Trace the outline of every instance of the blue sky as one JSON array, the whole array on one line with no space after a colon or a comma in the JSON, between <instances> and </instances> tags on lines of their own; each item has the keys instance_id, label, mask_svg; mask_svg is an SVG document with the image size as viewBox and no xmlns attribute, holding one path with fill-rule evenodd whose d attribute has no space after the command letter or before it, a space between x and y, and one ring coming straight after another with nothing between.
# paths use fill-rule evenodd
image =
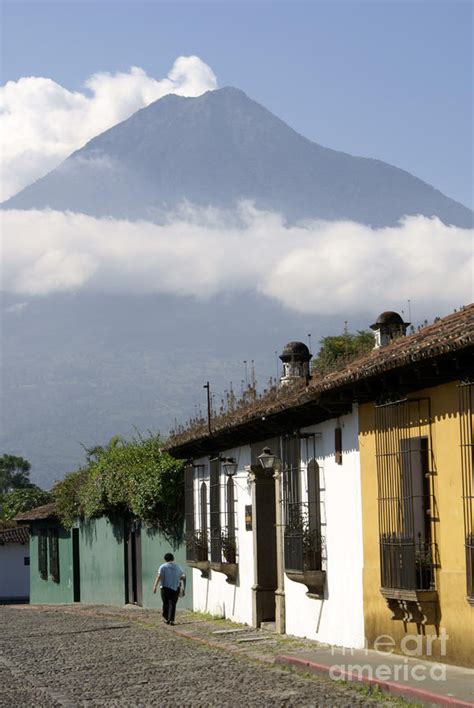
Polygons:
<instances>
[{"instance_id":1,"label":"blue sky","mask_svg":"<svg viewBox=\"0 0 474 708\"><path fill-rule=\"evenodd\" d=\"M3 0L2 83L25 76L47 76L70 90L78 90L93 72L127 70L132 65L143 67L151 76L162 79L178 56L196 54L214 70L220 86L231 85L241 88L304 135L324 145L355 154L380 158L410 171L459 201L472 205L472 3L457 0L431 2L420 0L389 2L337 2L158 2L94 1L28 2Z\"/></svg>"}]
</instances>

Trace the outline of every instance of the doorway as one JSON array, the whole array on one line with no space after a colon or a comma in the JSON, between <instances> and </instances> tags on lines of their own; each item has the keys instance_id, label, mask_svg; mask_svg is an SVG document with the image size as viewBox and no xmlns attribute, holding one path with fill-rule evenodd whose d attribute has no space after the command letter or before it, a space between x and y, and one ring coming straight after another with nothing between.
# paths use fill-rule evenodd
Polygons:
<instances>
[{"instance_id":1,"label":"doorway","mask_svg":"<svg viewBox=\"0 0 474 708\"><path fill-rule=\"evenodd\" d=\"M72 528L72 548L73 570L73 601L79 603L81 599L80 592L80 563L79 540L79 528Z\"/></svg>"},{"instance_id":2,"label":"doorway","mask_svg":"<svg viewBox=\"0 0 474 708\"><path fill-rule=\"evenodd\" d=\"M126 571L125 576L126 604L131 604L142 605L142 561L141 538L141 522L135 521L129 525L125 546L125 565Z\"/></svg>"},{"instance_id":3,"label":"doorway","mask_svg":"<svg viewBox=\"0 0 474 708\"><path fill-rule=\"evenodd\" d=\"M262 622L274 622L276 614L275 609L275 592L278 586L276 534L275 483L272 469L269 473L258 464L257 458L266 442L252 445L252 471L254 480L252 492L253 522L254 575L255 581L253 588L253 625L259 627ZM267 443L276 450L277 440L272 440Z\"/></svg>"}]
</instances>

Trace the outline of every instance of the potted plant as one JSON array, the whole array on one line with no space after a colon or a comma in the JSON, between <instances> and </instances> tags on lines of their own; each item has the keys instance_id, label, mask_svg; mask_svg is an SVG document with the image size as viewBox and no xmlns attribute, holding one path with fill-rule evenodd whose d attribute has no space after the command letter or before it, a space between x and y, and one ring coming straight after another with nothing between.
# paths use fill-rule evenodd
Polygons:
<instances>
[{"instance_id":1,"label":"potted plant","mask_svg":"<svg viewBox=\"0 0 474 708\"><path fill-rule=\"evenodd\" d=\"M303 566L304 570L321 570L322 566L322 542L323 540L319 531L310 529L309 526L305 525L302 531L303 559Z\"/></svg>"},{"instance_id":2,"label":"potted plant","mask_svg":"<svg viewBox=\"0 0 474 708\"><path fill-rule=\"evenodd\" d=\"M415 553L416 577L417 589L422 590L428 590L432 588L434 579L433 574L433 555L431 545L424 543L422 543L417 546Z\"/></svg>"},{"instance_id":3,"label":"potted plant","mask_svg":"<svg viewBox=\"0 0 474 708\"><path fill-rule=\"evenodd\" d=\"M237 549L236 546L236 541L235 537L231 537L223 533L221 537L221 544L222 552L225 562L235 564L236 562Z\"/></svg>"},{"instance_id":4,"label":"potted plant","mask_svg":"<svg viewBox=\"0 0 474 708\"><path fill-rule=\"evenodd\" d=\"M212 562L210 565L211 569L217 572L220 572L226 575L226 579L229 584L235 584L238 572L237 555L237 548L235 536L229 536L226 532L222 532L220 538L221 556L224 560L221 562Z\"/></svg>"},{"instance_id":5,"label":"potted plant","mask_svg":"<svg viewBox=\"0 0 474 708\"><path fill-rule=\"evenodd\" d=\"M187 544L188 556L190 560L200 561L204 561L208 559L208 546L207 533L204 531L196 531L187 539Z\"/></svg>"},{"instance_id":6,"label":"potted plant","mask_svg":"<svg viewBox=\"0 0 474 708\"><path fill-rule=\"evenodd\" d=\"M285 573L291 580L306 585L308 590L307 596L319 598L323 596L326 573L322 568L322 549L323 541L319 529L311 529L307 516L303 514L301 508L295 506L289 510L285 534Z\"/></svg>"}]
</instances>

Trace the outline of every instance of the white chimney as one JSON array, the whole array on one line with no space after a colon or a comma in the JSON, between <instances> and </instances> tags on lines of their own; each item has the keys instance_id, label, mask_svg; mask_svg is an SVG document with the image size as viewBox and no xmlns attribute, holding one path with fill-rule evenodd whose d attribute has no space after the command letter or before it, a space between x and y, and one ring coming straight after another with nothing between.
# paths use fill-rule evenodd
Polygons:
<instances>
[{"instance_id":1,"label":"white chimney","mask_svg":"<svg viewBox=\"0 0 474 708\"><path fill-rule=\"evenodd\" d=\"M311 355L307 346L301 342L290 342L284 348L280 357L283 364L283 375L280 380L280 385L285 385L302 379L306 380L310 379L309 362L311 359Z\"/></svg>"},{"instance_id":2,"label":"white chimney","mask_svg":"<svg viewBox=\"0 0 474 708\"><path fill-rule=\"evenodd\" d=\"M387 311L379 315L376 322L370 326L373 331L374 329L375 343L374 348L377 348L389 345L396 339L406 335L406 330L410 323L408 322L404 322L402 318L398 313L391 311Z\"/></svg>"}]
</instances>

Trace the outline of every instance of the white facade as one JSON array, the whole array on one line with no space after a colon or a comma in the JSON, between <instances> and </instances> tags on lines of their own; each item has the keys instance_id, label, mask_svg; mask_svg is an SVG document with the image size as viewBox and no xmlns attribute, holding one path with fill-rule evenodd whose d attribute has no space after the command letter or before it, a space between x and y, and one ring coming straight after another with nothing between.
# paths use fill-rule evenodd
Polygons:
<instances>
[{"instance_id":1,"label":"white facade","mask_svg":"<svg viewBox=\"0 0 474 708\"><path fill-rule=\"evenodd\" d=\"M29 565L25 565L25 559L29 558L29 543L24 544L12 542L8 542L0 546L0 600L27 599L29 596Z\"/></svg>"},{"instance_id":2,"label":"white facade","mask_svg":"<svg viewBox=\"0 0 474 708\"><path fill-rule=\"evenodd\" d=\"M321 477L321 521L323 542L323 568L326 572L326 582L323 599L311 598L306 595L307 588L303 584L291 581L285 574L286 633L340 646L358 648L364 647L364 624L362 574L363 565L361 489L358 443L358 417L356 405L352 414L339 417L336 424L341 427L342 447L342 464L336 464L334 450L334 431L336 423L335 419L301 430L305 433L316 433L315 441L316 455ZM301 485L304 490L305 482L306 452L303 444L301 453L302 473Z\"/></svg>"},{"instance_id":3,"label":"white facade","mask_svg":"<svg viewBox=\"0 0 474 708\"><path fill-rule=\"evenodd\" d=\"M250 448L246 446L224 451L224 456L234 458L238 464L237 473L234 477L235 517L237 544L238 576L235 584L228 583L225 574L211 569L208 578L201 577L201 571L193 569L193 606L195 610L227 618L242 623L252 625L252 589L254 575L253 566L253 539L251 531L245 531L245 505L250 504L250 484L245 467L250 464ZM203 482L208 485L208 507L210 503L209 490L210 474L208 457L194 460L195 470L194 494L195 498L195 529L201 529L200 486ZM220 475L221 497L221 524L225 527L226 489L227 480L222 469ZM211 518L208 509L207 518Z\"/></svg>"},{"instance_id":4,"label":"white facade","mask_svg":"<svg viewBox=\"0 0 474 708\"><path fill-rule=\"evenodd\" d=\"M315 460L319 469L319 484L320 528L323 541L322 568L325 573L324 591L319 597L307 595L309 589L304 583L291 580L286 572L284 579L286 633L336 645L359 648L364 646L364 631L362 581L363 554L360 474L358 444L358 414L355 405L352 413L300 430L298 435L299 461L297 472L300 500L308 500L307 462ZM234 482L238 574L235 583L228 582L225 574L209 568L208 577L202 577L199 570L193 569L194 609L252 625L259 625L256 595L270 576L264 572L265 554L276 554L275 543L266 544L267 533L273 533L274 525L267 526L264 535L257 533L258 518L255 489L256 450L261 448L255 443L252 450L250 445L219 451L219 457L233 457L239 466ZM194 523L197 530L206 522L209 530L210 508L203 518L201 486L208 484L207 503L210 507L210 472L209 458L194 459ZM222 527L226 524L226 478L221 464L220 469L220 506ZM246 531L245 517L246 507L252 506L253 528ZM340 429L341 455L335 456L335 428ZM263 491L264 495L275 489L271 477ZM285 504L280 500L283 516ZM281 454L282 447L274 452ZM268 506L263 513L268 515Z\"/></svg>"}]
</instances>

